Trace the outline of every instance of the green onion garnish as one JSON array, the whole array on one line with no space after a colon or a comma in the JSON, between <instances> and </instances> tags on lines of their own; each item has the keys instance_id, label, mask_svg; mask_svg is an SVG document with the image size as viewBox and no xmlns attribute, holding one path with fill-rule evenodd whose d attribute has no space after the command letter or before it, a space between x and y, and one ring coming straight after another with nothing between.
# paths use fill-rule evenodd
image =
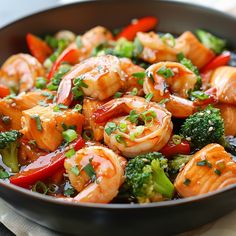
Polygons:
<instances>
[{"instance_id":1,"label":"green onion garnish","mask_svg":"<svg viewBox=\"0 0 236 236\"><path fill-rule=\"evenodd\" d=\"M38 114L35 114L30 117L34 119L35 119L37 128L38 131L42 131L42 127L40 118Z\"/></svg>"},{"instance_id":2,"label":"green onion garnish","mask_svg":"<svg viewBox=\"0 0 236 236\"><path fill-rule=\"evenodd\" d=\"M149 102L150 102L154 95L153 93L148 93L145 97L146 101Z\"/></svg>"},{"instance_id":3,"label":"green onion garnish","mask_svg":"<svg viewBox=\"0 0 236 236\"><path fill-rule=\"evenodd\" d=\"M156 73L159 75L160 75L167 79L168 78L173 77L175 75L173 71L169 68L166 68L166 66L162 66Z\"/></svg>"},{"instance_id":4,"label":"green onion garnish","mask_svg":"<svg viewBox=\"0 0 236 236\"><path fill-rule=\"evenodd\" d=\"M108 122L105 127L105 129L104 129L107 134L107 135L111 135L112 132L116 130L117 127L115 123L113 122Z\"/></svg>"},{"instance_id":5,"label":"green onion garnish","mask_svg":"<svg viewBox=\"0 0 236 236\"><path fill-rule=\"evenodd\" d=\"M65 140L65 141L69 143L76 139L77 139L78 135L75 130L71 129L67 129L66 131L62 132L63 137Z\"/></svg>"},{"instance_id":6,"label":"green onion garnish","mask_svg":"<svg viewBox=\"0 0 236 236\"><path fill-rule=\"evenodd\" d=\"M69 150L65 153L65 155L68 159L69 158L73 156L73 154L74 156L76 152L74 148L73 148Z\"/></svg>"}]
</instances>

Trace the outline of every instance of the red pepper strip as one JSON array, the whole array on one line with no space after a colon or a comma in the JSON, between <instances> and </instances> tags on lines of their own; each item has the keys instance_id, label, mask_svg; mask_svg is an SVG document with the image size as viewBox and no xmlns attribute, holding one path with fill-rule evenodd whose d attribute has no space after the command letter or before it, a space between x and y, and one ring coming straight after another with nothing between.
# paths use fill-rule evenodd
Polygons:
<instances>
[{"instance_id":1,"label":"red pepper strip","mask_svg":"<svg viewBox=\"0 0 236 236\"><path fill-rule=\"evenodd\" d=\"M43 63L47 58L49 56L53 53L53 50L42 40L36 36L32 34L28 33L26 37L27 44L30 51L33 56L38 59L39 62Z\"/></svg>"},{"instance_id":2,"label":"red pepper strip","mask_svg":"<svg viewBox=\"0 0 236 236\"><path fill-rule=\"evenodd\" d=\"M211 88L206 91L205 90L205 94L209 95L209 98L207 98L203 100L198 99L194 100L193 104L195 105L193 106L203 106L211 104L216 104L218 101L217 92L217 88L213 87L214 88Z\"/></svg>"},{"instance_id":3,"label":"red pepper strip","mask_svg":"<svg viewBox=\"0 0 236 236\"><path fill-rule=\"evenodd\" d=\"M62 62L67 62L71 64L73 64L77 63L79 56L79 52L77 47L76 44L72 44L68 47L62 52L54 63L48 75L48 80L50 80L53 76L54 74L58 69Z\"/></svg>"},{"instance_id":4,"label":"red pepper strip","mask_svg":"<svg viewBox=\"0 0 236 236\"><path fill-rule=\"evenodd\" d=\"M122 115L129 114L130 110L130 108L122 101L117 101L115 102L110 102L105 104L100 106L93 114L93 117L96 123L103 123L108 121L109 119L114 118L120 115Z\"/></svg>"},{"instance_id":5,"label":"red pepper strip","mask_svg":"<svg viewBox=\"0 0 236 236\"><path fill-rule=\"evenodd\" d=\"M7 86L3 85L0 85L0 98L3 98L9 95L10 95L10 90Z\"/></svg>"},{"instance_id":6,"label":"red pepper strip","mask_svg":"<svg viewBox=\"0 0 236 236\"><path fill-rule=\"evenodd\" d=\"M68 149L67 147L67 149L57 150L53 152L43 156L41 156L35 161L28 165L25 169L14 176L10 177L10 183L14 184L15 185L27 188L28 186L33 184L37 181L45 179L51 176L57 172L62 166L63 168L65 158L65 154ZM71 144L70 147L71 148L73 147L76 151L82 148L85 144L84 140L80 136L76 141Z\"/></svg>"},{"instance_id":7,"label":"red pepper strip","mask_svg":"<svg viewBox=\"0 0 236 236\"><path fill-rule=\"evenodd\" d=\"M227 65L230 59L231 55L231 53L227 51L224 52L220 55L216 57L205 66L201 69L201 73L207 73L208 71L216 69L217 67Z\"/></svg>"},{"instance_id":8,"label":"red pepper strip","mask_svg":"<svg viewBox=\"0 0 236 236\"><path fill-rule=\"evenodd\" d=\"M171 141L169 141L160 151L165 157L169 157L177 154L190 154L190 144L186 141L181 141L181 143L176 145L177 144L175 144Z\"/></svg>"},{"instance_id":9,"label":"red pepper strip","mask_svg":"<svg viewBox=\"0 0 236 236\"><path fill-rule=\"evenodd\" d=\"M149 17L144 17L139 19L133 23L124 28L117 36L116 39L122 38L123 37L130 41L134 40L135 37L138 32L144 32L149 31L155 28L158 22L158 20L156 17L148 16Z\"/></svg>"}]
</instances>

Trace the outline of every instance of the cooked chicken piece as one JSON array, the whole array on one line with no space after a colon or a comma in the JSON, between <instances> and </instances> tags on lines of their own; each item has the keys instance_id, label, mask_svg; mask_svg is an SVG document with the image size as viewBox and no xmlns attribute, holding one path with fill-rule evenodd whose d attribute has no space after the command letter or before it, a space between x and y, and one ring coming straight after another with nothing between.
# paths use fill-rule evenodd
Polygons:
<instances>
[{"instance_id":1,"label":"cooked chicken piece","mask_svg":"<svg viewBox=\"0 0 236 236\"><path fill-rule=\"evenodd\" d=\"M72 127L72 126L76 127L77 133L81 133L84 120L84 116L75 110L68 109L55 109L55 106L59 105L50 105L46 107L38 105L30 109L26 110L22 112L23 116L21 120L22 125L22 129L21 131L27 139L31 140L35 140L39 148L47 150L52 151L56 150L61 143L63 139L62 133L65 127Z\"/></svg>"},{"instance_id":2,"label":"cooked chicken piece","mask_svg":"<svg viewBox=\"0 0 236 236\"><path fill-rule=\"evenodd\" d=\"M230 155L224 149L221 145L217 144L209 144L199 151L194 154L192 158L178 175L175 181L175 187L180 196L184 197L188 197L195 196L206 193L221 189L229 185L236 183L236 163L232 159Z\"/></svg>"}]
</instances>

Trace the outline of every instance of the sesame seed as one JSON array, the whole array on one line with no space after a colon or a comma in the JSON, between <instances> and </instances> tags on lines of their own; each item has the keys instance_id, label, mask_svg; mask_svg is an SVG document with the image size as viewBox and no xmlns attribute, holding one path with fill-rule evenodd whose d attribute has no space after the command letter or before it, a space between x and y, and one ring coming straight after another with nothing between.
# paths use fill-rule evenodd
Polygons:
<instances>
[{"instance_id":1,"label":"sesame seed","mask_svg":"<svg viewBox=\"0 0 236 236\"><path fill-rule=\"evenodd\" d=\"M210 132L214 130L213 129L215 128L211 127L207 130Z\"/></svg>"}]
</instances>

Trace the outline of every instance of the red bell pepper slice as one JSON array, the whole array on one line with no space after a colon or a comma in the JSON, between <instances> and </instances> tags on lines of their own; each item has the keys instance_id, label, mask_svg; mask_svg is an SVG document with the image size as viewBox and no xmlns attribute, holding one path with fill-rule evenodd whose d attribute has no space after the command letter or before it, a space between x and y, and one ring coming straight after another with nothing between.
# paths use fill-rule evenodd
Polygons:
<instances>
[{"instance_id":1,"label":"red bell pepper slice","mask_svg":"<svg viewBox=\"0 0 236 236\"><path fill-rule=\"evenodd\" d=\"M148 16L139 19L133 23L124 28L117 36L116 39L122 38L123 37L130 41L134 40L135 37L138 32L146 32L151 30L155 28L158 22L158 20L156 17Z\"/></svg>"},{"instance_id":2,"label":"red bell pepper slice","mask_svg":"<svg viewBox=\"0 0 236 236\"><path fill-rule=\"evenodd\" d=\"M180 144L175 144L171 141L168 142L160 151L165 157L169 157L173 156L177 154L190 154L190 144L186 141L182 140Z\"/></svg>"},{"instance_id":3,"label":"red bell pepper slice","mask_svg":"<svg viewBox=\"0 0 236 236\"><path fill-rule=\"evenodd\" d=\"M3 98L9 95L10 95L10 90L7 86L3 85L0 85L0 98Z\"/></svg>"},{"instance_id":4,"label":"red bell pepper slice","mask_svg":"<svg viewBox=\"0 0 236 236\"><path fill-rule=\"evenodd\" d=\"M42 40L36 36L32 34L28 33L26 37L27 44L30 51L33 56L38 59L39 62L43 63L48 57L49 56L53 53L53 50Z\"/></svg>"},{"instance_id":5,"label":"red bell pepper slice","mask_svg":"<svg viewBox=\"0 0 236 236\"><path fill-rule=\"evenodd\" d=\"M227 65L230 60L231 54L229 51L226 51L221 54L222 55L217 56L205 66L201 69L201 73L207 73L208 71L216 69L218 67L222 66Z\"/></svg>"},{"instance_id":6,"label":"red bell pepper slice","mask_svg":"<svg viewBox=\"0 0 236 236\"><path fill-rule=\"evenodd\" d=\"M10 183L14 184L15 185L27 188L29 186L35 183L36 181L43 180L51 176L56 173L59 169L63 167L65 158L65 154L68 149L68 147L65 149L61 149L40 157L35 161L30 164L22 171L15 175L11 177L10 178ZM76 141L71 144L70 147L71 148L73 147L76 151L82 148L85 144L84 140L80 136Z\"/></svg>"},{"instance_id":7,"label":"red bell pepper slice","mask_svg":"<svg viewBox=\"0 0 236 236\"><path fill-rule=\"evenodd\" d=\"M49 80L53 77L54 73L58 70L59 66L63 63L61 62L67 62L71 64L73 64L77 63L79 56L79 52L77 47L75 43L72 44L68 46L59 56L54 63L48 75L48 80Z\"/></svg>"}]
</instances>

